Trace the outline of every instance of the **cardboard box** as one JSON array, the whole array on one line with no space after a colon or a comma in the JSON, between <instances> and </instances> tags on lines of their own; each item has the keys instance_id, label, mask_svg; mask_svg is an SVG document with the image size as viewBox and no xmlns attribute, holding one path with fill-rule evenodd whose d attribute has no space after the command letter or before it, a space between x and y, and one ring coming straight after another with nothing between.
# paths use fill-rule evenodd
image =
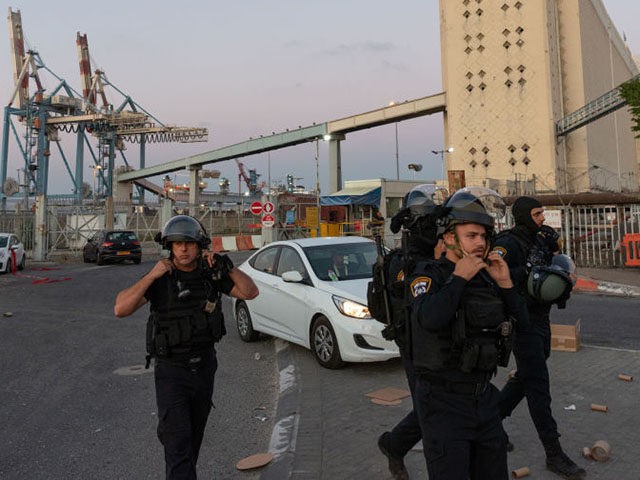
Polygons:
<instances>
[{"instance_id":1,"label":"cardboard box","mask_svg":"<svg viewBox=\"0 0 640 480\"><path fill-rule=\"evenodd\" d=\"M560 351L577 352L580 347L580 319L573 325L567 325L551 324L551 349L555 351Z\"/></svg>"}]
</instances>

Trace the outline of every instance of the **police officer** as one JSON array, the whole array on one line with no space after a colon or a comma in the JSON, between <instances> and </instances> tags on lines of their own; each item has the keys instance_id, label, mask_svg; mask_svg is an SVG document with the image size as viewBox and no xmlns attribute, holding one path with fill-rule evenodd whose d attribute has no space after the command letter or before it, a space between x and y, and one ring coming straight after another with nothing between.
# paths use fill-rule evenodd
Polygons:
<instances>
[{"instance_id":1,"label":"police officer","mask_svg":"<svg viewBox=\"0 0 640 480\"><path fill-rule=\"evenodd\" d=\"M523 196L516 199L512 207L515 224L513 228L498 235L495 240L493 250L501 253L508 265L516 288L526 296L530 322L530 328L525 330L520 329L516 334L514 350L518 373L502 388L500 406L502 418L509 416L525 396L530 414L546 453L546 465L549 470L567 479L578 480L586 477L585 470L577 466L564 452L559 442L560 435L551 410L551 402L549 374L546 362L550 354L550 343L551 339L549 315L552 303L533 297L527 290L528 277L532 269L538 266L550 265L555 253L559 251L558 234L550 227L543 225L545 219L542 204L534 198ZM563 306L568 296L562 295L556 302Z\"/></svg>"},{"instance_id":2,"label":"police officer","mask_svg":"<svg viewBox=\"0 0 640 480\"><path fill-rule=\"evenodd\" d=\"M404 206L391 220L391 232L396 233L402 229L403 247L390 252L385 261L388 267L385 273L389 290L392 318L391 326L387 331L398 345L411 394L413 399L415 388L415 375L411 361L407 326L409 318L408 300L404 279L417 263L440 255L442 251L438 249L437 234L437 226L435 222L437 204L441 203L440 197L442 190L429 184L415 186L404 198ZM404 457L422 438L419 422L414 408L390 431L383 433L378 440L379 449L388 458L388 467L395 480L405 480L409 478L404 462Z\"/></svg>"},{"instance_id":3,"label":"police officer","mask_svg":"<svg viewBox=\"0 0 640 480\"><path fill-rule=\"evenodd\" d=\"M414 369L416 373L416 391L415 402L423 438L429 480L506 480L508 476L506 441L498 406L499 391L490 381L499 365L506 366L510 352L510 338L513 321L527 323L525 301L513 287L507 264L497 252L487 254L495 220L489 212L497 214L505 208L499 194L487 189L466 188L458 191L445 202L445 215L441 221L446 252L440 259L419 264L410 279L409 288L413 299L411 320Z\"/></svg>"},{"instance_id":4,"label":"police officer","mask_svg":"<svg viewBox=\"0 0 640 480\"><path fill-rule=\"evenodd\" d=\"M227 256L213 255L206 250L210 240L201 224L193 217L178 215L169 220L164 227L159 239L165 249L170 250L170 257L157 262L152 269L132 286L117 294L114 309L115 316L123 317L129 316L146 303L150 302L150 315L147 326L147 368L151 357L155 357L155 380L158 415L158 437L164 448L167 479L197 479L196 464L211 404L217 360L214 345L225 334L221 306L221 293L243 299L252 299L258 295L258 289L247 275L235 268Z\"/></svg>"}]
</instances>

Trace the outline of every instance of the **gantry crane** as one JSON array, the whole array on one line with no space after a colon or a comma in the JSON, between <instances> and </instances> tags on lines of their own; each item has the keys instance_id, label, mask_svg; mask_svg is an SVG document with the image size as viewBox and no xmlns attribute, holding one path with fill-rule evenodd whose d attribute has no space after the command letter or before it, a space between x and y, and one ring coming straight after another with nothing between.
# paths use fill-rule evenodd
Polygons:
<instances>
[{"instance_id":1,"label":"gantry crane","mask_svg":"<svg viewBox=\"0 0 640 480\"><path fill-rule=\"evenodd\" d=\"M82 90L81 94L45 65L37 51L25 51L24 34L20 11L13 11L10 6L8 17L12 53L14 89L4 110L2 149L0 153L0 186L4 185L7 175L10 133L15 137L22 158L29 191L36 195L36 221L34 229L34 260L45 260L45 212L47 201L49 162L55 147L59 157L74 185L74 202L80 206L83 202L84 152L88 149L93 160L94 176L98 171L105 196L107 228L113 220L112 200L116 153L119 153L125 165L117 168L131 168L124 154L125 142L138 143L140 168L145 168L145 149L148 142L199 142L207 140L208 132L206 128L166 126L107 79L103 70L96 70L92 75L87 36L78 33L76 42L80 67ZM61 145L60 132L76 134L75 166L71 164ZM118 107L110 103L105 92L107 86L124 98ZM41 72L50 75L58 84L50 90L45 87ZM6 193L0 189L0 211L6 211ZM88 137L97 138L97 153L92 144Z\"/></svg>"},{"instance_id":2,"label":"gantry crane","mask_svg":"<svg viewBox=\"0 0 640 480\"><path fill-rule=\"evenodd\" d=\"M140 147L140 168L145 168L145 145L152 142L199 142L208 140L207 128L166 126L108 80L104 71L97 69L92 75L87 36L78 33L76 42L80 67L82 94L77 93L67 82L47 68L37 52L32 50L25 51L23 29L20 12L9 9L8 17L12 51L14 90L5 109L2 148L0 159L0 185L4 184L7 170L10 128L17 138L32 192L46 197L52 141L56 145L67 171L73 182L76 203L82 203L84 150L88 146L107 197L112 195L116 151L120 153L125 166L131 167L124 154L125 142L138 143ZM75 133L77 137L74 170L70 165L59 141L59 132ZM40 69L46 71L60 82L48 95L39 74ZM108 100L104 87L110 87L125 99L116 108ZM19 135L13 117L24 127L25 135ZM87 134L98 139L96 155ZM0 191L0 210L6 209L6 197Z\"/></svg>"}]
</instances>

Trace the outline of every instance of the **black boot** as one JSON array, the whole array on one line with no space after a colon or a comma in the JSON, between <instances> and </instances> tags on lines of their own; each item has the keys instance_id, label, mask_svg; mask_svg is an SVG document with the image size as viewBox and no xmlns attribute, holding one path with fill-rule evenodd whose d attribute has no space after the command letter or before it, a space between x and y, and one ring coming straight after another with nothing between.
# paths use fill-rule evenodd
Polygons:
<instances>
[{"instance_id":1,"label":"black boot","mask_svg":"<svg viewBox=\"0 0 640 480\"><path fill-rule=\"evenodd\" d=\"M543 442L546 454L546 465L548 470L559 475L568 480L582 480L586 478L586 471L574 463L563 451L558 439Z\"/></svg>"},{"instance_id":2,"label":"black boot","mask_svg":"<svg viewBox=\"0 0 640 480\"><path fill-rule=\"evenodd\" d=\"M403 457L395 457L390 454L386 444L389 432L385 432L379 437L378 441L378 445L381 452L387 457L388 461L388 467L391 474L394 480L409 480L409 476L403 461Z\"/></svg>"}]
</instances>

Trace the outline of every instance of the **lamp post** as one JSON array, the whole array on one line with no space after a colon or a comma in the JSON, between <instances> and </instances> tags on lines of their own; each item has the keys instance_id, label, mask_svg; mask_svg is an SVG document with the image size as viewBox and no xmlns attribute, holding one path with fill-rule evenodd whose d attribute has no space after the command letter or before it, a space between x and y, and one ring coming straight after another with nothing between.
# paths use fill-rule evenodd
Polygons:
<instances>
[{"instance_id":1,"label":"lamp post","mask_svg":"<svg viewBox=\"0 0 640 480\"><path fill-rule=\"evenodd\" d=\"M423 167L422 164L412 163L411 163L407 166L409 170L413 170L413 178L415 181L415 173L421 171Z\"/></svg>"},{"instance_id":2,"label":"lamp post","mask_svg":"<svg viewBox=\"0 0 640 480\"><path fill-rule=\"evenodd\" d=\"M442 167L442 178L443 182L445 181L445 177L446 171L444 154L447 153L452 153L454 150L453 146L448 148L443 150L432 150L432 153L436 155L440 155L441 159Z\"/></svg>"},{"instance_id":3,"label":"lamp post","mask_svg":"<svg viewBox=\"0 0 640 480\"><path fill-rule=\"evenodd\" d=\"M396 170L396 179L399 180L399 150L398 129L398 122L396 122L395 125L395 148Z\"/></svg>"}]
</instances>

